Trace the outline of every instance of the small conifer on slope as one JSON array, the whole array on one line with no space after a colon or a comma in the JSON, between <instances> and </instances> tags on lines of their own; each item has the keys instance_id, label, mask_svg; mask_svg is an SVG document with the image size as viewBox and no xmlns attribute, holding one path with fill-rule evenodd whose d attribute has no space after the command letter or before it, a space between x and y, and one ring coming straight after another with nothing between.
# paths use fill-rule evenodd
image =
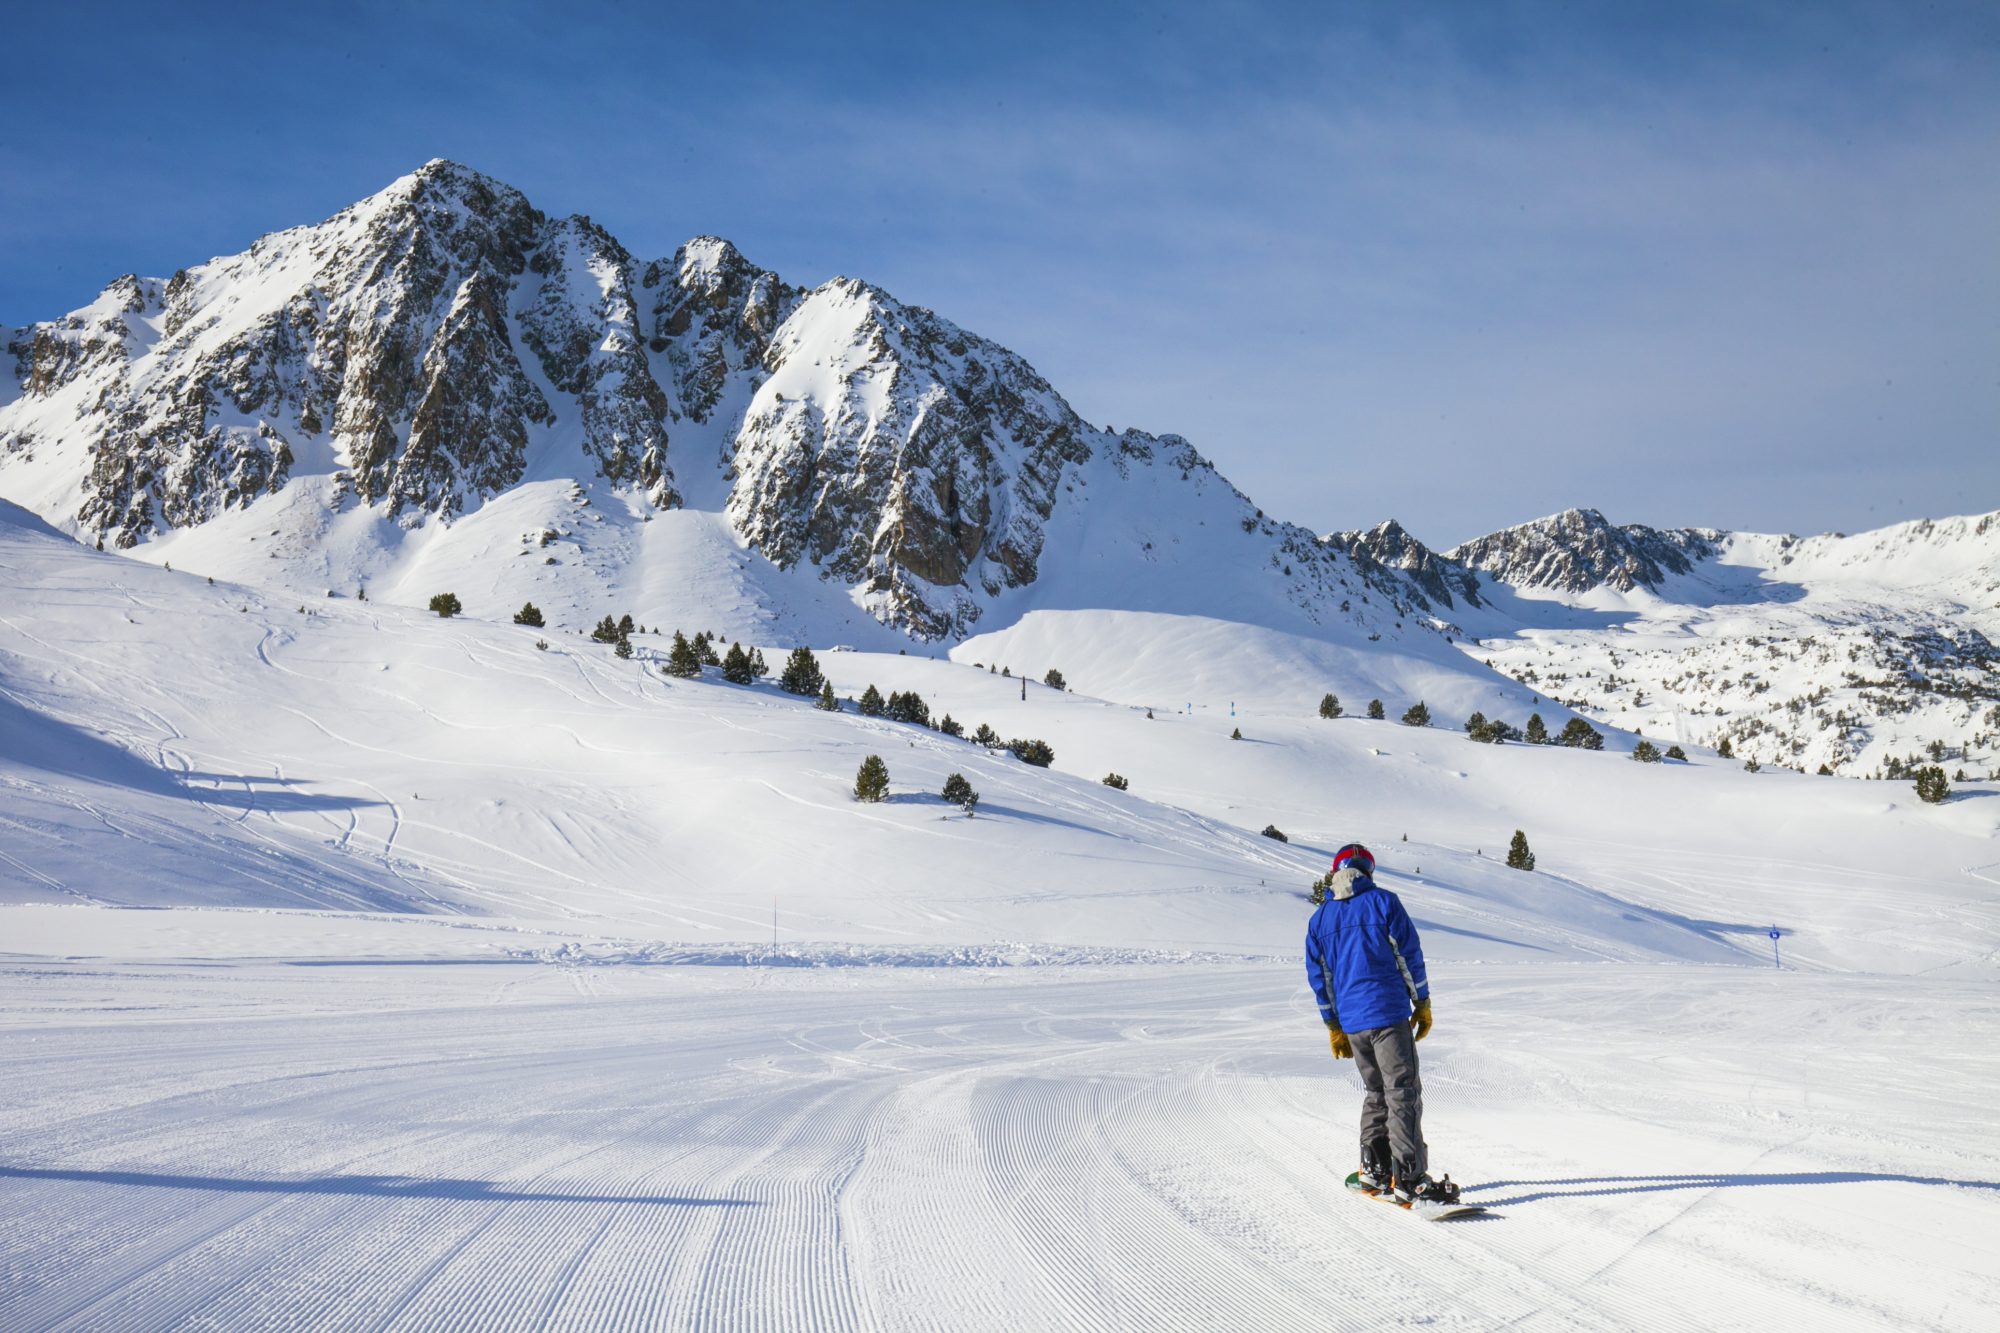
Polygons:
<instances>
[{"instance_id":1,"label":"small conifer on slope","mask_svg":"<svg viewBox=\"0 0 2000 1333\"><path fill-rule=\"evenodd\" d=\"M889 775L885 763L879 756L870 755L862 762L857 773L854 789L856 799L865 802L878 802L884 799L888 793Z\"/></svg>"},{"instance_id":2,"label":"small conifer on slope","mask_svg":"<svg viewBox=\"0 0 2000 1333\"><path fill-rule=\"evenodd\" d=\"M780 678L780 687L787 692L799 695L813 695L821 692L825 679L813 653L806 647L801 646L792 650Z\"/></svg>"},{"instance_id":3,"label":"small conifer on slope","mask_svg":"<svg viewBox=\"0 0 2000 1333\"><path fill-rule=\"evenodd\" d=\"M702 664L695 650L683 633L676 630L664 670L668 676L684 679L694 679L700 677Z\"/></svg>"}]
</instances>

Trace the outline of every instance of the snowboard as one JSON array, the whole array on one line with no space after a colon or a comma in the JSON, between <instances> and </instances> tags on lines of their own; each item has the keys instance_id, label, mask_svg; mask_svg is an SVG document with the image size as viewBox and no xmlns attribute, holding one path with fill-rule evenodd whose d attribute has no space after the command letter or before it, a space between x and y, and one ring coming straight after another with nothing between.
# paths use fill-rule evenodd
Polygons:
<instances>
[{"instance_id":1,"label":"snowboard","mask_svg":"<svg viewBox=\"0 0 2000 1333\"><path fill-rule=\"evenodd\" d=\"M1364 1187L1359 1183L1359 1171L1350 1173L1344 1182L1347 1189L1368 1198L1400 1208L1426 1221L1437 1221L1486 1212L1484 1205L1463 1203L1441 1203L1417 1200L1406 1203L1398 1200L1390 1193Z\"/></svg>"}]
</instances>

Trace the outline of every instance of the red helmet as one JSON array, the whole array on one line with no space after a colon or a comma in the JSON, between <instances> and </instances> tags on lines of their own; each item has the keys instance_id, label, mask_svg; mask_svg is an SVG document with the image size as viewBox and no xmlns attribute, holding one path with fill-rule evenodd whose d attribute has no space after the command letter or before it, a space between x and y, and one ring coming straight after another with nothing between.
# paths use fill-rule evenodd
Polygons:
<instances>
[{"instance_id":1,"label":"red helmet","mask_svg":"<svg viewBox=\"0 0 2000 1333\"><path fill-rule=\"evenodd\" d=\"M1375 857L1363 844L1351 843L1342 847L1336 852L1332 865L1332 871L1336 873L1351 866L1363 875L1372 875L1375 865Z\"/></svg>"}]
</instances>

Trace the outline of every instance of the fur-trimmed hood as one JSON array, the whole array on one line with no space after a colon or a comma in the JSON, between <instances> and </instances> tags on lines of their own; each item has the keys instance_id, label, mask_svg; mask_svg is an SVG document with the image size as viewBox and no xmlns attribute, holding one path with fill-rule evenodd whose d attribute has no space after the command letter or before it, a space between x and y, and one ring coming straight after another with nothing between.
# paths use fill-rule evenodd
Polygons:
<instances>
[{"instance_id":1,"label":"fur-trimmed hood","mask_svg":"<svg viewBox=\"0 0 2000 1333\"><path fill-rule=\"evenodd\" d=\"M1374 888L1372 880L1367 874L1350 865L1336 873L1329 884L1329 895L1336 900L1348 900L1364 888Z\"/></svg>"}]
</instances>

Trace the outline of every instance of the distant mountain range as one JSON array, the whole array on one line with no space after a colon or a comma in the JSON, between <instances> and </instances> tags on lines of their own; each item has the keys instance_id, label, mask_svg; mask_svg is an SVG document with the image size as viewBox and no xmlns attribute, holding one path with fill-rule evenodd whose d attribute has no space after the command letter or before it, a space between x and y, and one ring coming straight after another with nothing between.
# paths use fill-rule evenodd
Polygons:
<instances>
[{"instance_id":1,"label":"distant mountain range","mask_svg":"<svg viewBox=\"0 0 2000 1333\"><path fill-rule=\"evenodd\" d=\"M446 587L490 617L533 599L558 628L579 628L611 608L762 641L943 645L1080 612L1139 612L1243 623L1341 650L1311 660L1373 691L1407 681L1447 708L1546 696L1647 734L1732 746L1770 762L1871 772L1935 741L1957 761L1990 768L2000 705L2000 514L1811 539L1617 525L1578 509L1435 553L1396 523L1324 536L1269 518L1181 437L1090 425L1020 356L857 279L797 288L712 236L642 261L586 217L548 218L512 187L437 160L335 216L160 279L126 275L69 317L0 332L0 492L82 539L206 573L307 591L418 602Z\"/></svg>"}]
</instances>

